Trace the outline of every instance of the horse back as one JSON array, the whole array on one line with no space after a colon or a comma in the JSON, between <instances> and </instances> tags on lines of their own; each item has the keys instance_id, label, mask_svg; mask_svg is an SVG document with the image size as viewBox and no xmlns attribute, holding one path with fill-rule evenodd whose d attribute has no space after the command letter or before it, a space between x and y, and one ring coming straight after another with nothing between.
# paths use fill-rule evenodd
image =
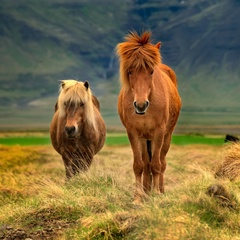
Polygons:
<instances>
[{"instance_id":1,"label":"horse back","mask_svg":"<svg viewBox=\"0 0 240 240\"><path fill-rule=\"evenodd\" d=\"M92 99L93 103L100 112L100 104L97 98L93 95L92 94Z\"/></svg>"},{"instance_id":2,"label":"horse back","mask_svg":"<svg viewBox=\"0 0 240 240\"><path fill-rule=\"evenodd\" d=\"M164 64L161 64L160 69L168 75L176 87L177 87L177 78L175 73L173 69L168 66Z\"/></svg>"},{"instance_id":3,"label":"horse back","mask_svg":"<svg viewBox=\"0 0 240 240\"><path fill-rule=\"evenodd\" d=\"M62 129L60 128L65 126L58 125L62 123L59 123L58 110L58 105L56 102L55 107L55 112L50 125L50 135L52 144L55 150L59 153L60 153L60 149L59 140L61 137L59 135L59 130Z\"/></svg>"}]
</instances>

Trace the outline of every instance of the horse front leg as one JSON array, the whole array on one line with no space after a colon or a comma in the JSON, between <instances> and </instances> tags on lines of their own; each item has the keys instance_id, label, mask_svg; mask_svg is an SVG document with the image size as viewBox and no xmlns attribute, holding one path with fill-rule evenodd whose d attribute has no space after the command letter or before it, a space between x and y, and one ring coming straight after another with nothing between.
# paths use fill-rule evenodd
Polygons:
<instances>
[{"instance_id":1,"label":"horse front leg","mask_svg":"<svg viewBox=\"0 0 240 240\"><path fill-rule=\"evenodd\" d=\"M62 158L64 163L66 175L66 180L68 180L74 175L71 162L71 159L70 159L66 156L63 155Z\"/></svg>"},{"instance_id":2,"label":"horse front leg","mask_svg":"<svg viewBox=\"0 0 240 240\"><path fill-rule=\"evenodd\" d=\"M162 165L160 160L160 156L161 150L163 143L163 134L161 134L154 138L153 145L152 150L153 148L153 155L151 161L151 165L150 163L152 175L153 181L153 188L154 192L159 193L160 187L160 179L162 178L161 174L162 170ZM162 190L161 192L163 193Z\"/></svg>"},{"instance_id":3,"label":"horse front leg","mask_svg":"<svg viewBox=\"0 0 240 240\"><path fill-rule=\"evenodd\" d=\"M75 175L82 172L86 172L89 168L92 162L93 158L93 154L88 152L77 152L79 153L75 154L75 157L72 162L72 166L73 172Z\"/></svg>"},{"instance_id":4,"label":"horse front leg","mask_svg":"<svg viewBox=\"0 0 240 240\"><path fill-rule=\"evenodd\" d=\"M142 143L142 158L144 163L143 178L143 188L146 194L147 192L147 194L151 191L152 179L152 175L150 166L151 158L151 142L149 141L144 140Z\"/></svg>"},{"instance_id":5,"label":"horse front leg","mask_svg":"<svg viewBox=\"0 0 240 240\"><path fill-rule=\"evenodd\" d=\"M166 161L165 156L163 157L161 157L161 171L159 181L159 189L161 193L164 193L165 192L164 187L164 174L166 167Z\"/></svg>"},{"instance_id":6,"label":"horse front leg","mask_svg":"<svg viewBox=\"0 0 240 240\"><path fill-rule=\"evenodd\" d=\"M140 141L136 135L130 132L130 134L128 131L128 136L130 141L133 154L133 169L135 176L135 188L134 203L139 203L143 194L142 177L144 166L142 158L142 154L141 145Z\"/></svg>"}]
</instances>

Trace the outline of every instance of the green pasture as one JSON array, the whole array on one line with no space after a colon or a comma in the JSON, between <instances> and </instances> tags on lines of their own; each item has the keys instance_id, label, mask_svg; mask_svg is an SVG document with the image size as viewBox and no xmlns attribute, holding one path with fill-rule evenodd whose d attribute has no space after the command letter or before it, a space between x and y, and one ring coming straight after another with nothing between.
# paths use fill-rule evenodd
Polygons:
<instances>
[{"instance_id":1,"label":"green pasture","mask_svg":"<svg viewBox=\"0 0 240 240\"><path fill-rule=\"evenodd\" d=\"M224 144L224 137L222 136L215 136L193 135L173 135L172 140L172 144L180 145L199 144L216 145L220 145ZM23 146L38 145L47 145L51 144L51 142L50 138L47 134L43 136L33 136L35 135L27 136L16 136L18 135L10 136L1 136L0 139L0 144L7 145L19 145ZM111 134L107 134L106 141L106 145L110 146L115 145L127 145L130 143L126 134L115 134L109 133Z\"/></svg>"}]
</instances>

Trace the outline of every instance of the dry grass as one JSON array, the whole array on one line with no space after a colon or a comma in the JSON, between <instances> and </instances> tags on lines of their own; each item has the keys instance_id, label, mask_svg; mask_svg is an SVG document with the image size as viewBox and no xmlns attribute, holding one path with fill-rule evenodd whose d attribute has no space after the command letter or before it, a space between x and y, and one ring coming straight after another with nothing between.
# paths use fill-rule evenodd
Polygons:
<instances>
[{"instance_id":1,"label":"dry grass","mask_svg":"<svg viewBox=\"0 0 240 240\"><path fill-rule=\"evenodd\" d=\"M219 164L218 164L215 175L221 178L227 178L231 180L232 181L240 181L240 143L233 143L229 144L224 153L223 161Z\"/></svg>"},{"instance_id":2,"label":"dry grass","mask_svg":"<svg viewBox=\"0 0 240 240\"><path fill-rule=\"evenodd\" d=\"M239 239L240 230L239 209L239 181L232 182L228 179L215 179L214 175L216 166L220 163L226 146L207 146L199 145L177 146L173 145L168 155L168 164L166 172L166 195L151 195L144 200L141 206L137 206L132 203L134 179L132 168L132 155L130 146L114 147L105 146L101 152L95 159L90 171L74 178L69 182L65 184L65 173L60 156L49 146L40 147L0 146L0 238L10 239L14 237L22 239L29 237L33 239L149 239ZM236 204L234 209L219 205L216 199L206 194L207 189L210 184L220 184L225 187L233 198Z\"/></svg>"}]
</instances>

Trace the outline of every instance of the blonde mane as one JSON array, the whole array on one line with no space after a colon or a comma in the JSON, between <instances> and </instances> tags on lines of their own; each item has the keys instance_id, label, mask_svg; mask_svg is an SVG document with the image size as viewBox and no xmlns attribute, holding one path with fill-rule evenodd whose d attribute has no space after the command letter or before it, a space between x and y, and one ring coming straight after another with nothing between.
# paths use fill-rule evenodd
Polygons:
<instances>
[{"instance_id":1,"label":"blonde mane","mask_svg":"<svg viewBox=\"0 0 240 240\"><path fill-rule=\"evenodd\" d=\"M59 92L58 102L59 110L59 116L61 117L65 116L65 108L64 103L69 101L75 103L76 106L79 106L80 103L84 103L84 108L86 112L86 121L93 126L96 131L96 123L95 119L96 119L94 110L94 106L92 100L92 93L90 87L86 88L84 84L84 82L79 82L75 80L62 80L60 85Z\"/></svg>"},{"instance_id":2,"label":"blonde mane","mask_svg":"<svg viewBox=\"0 0 240 240\"><path fill-rule=\"evenodd\" d=\"M146 31L140 36L137 32L133 31L128 34L125 38L126 41L118 44L116 48L116 52L119 58L120 62L120 81L123 86L129 86L128 75L128 71L132 69L137 70L149 68L153 69L156 65L161 63L161 56L159 50L156 46L152 44L150 39L151 35L151 31Z\"/></svg>"}]
</instances>

